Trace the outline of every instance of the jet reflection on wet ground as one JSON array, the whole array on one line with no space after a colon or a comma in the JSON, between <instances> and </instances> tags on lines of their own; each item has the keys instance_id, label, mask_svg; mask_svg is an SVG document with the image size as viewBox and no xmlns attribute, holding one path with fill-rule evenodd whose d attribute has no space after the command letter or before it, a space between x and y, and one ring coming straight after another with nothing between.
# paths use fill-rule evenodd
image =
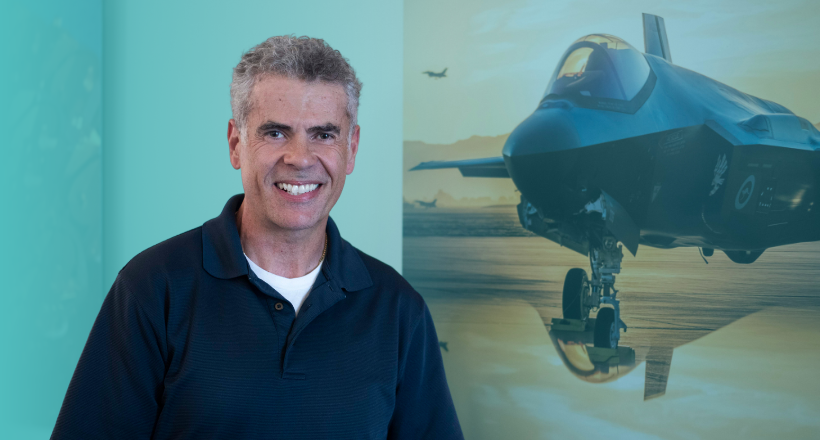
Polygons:
<instances>
[{"instance_id":1,"label":"jet reflection on wet ground","mask_svg":"<svg viewBox=\"0 0 820 440\"><path fill-rule=\"evenodd\" d=\"M616 285L629 331L622 335L621 345L634 349L633 365L612 365L598 380L586 381L570 370L556 348L572 343L565 332L562 344L554 342L561 332L551 331L552 318L561 318L561 291L564 274L572 267L587 268L587 258L539 237L505 237L516 218L513 207L468 210L410 211L405 214L404 275L425 298L436 322L449 382L467 439L532 438L813 438L820 426L820 381L815 378L820 359L820 243L806 243L768 250L756 263L748 266L734 265L719 251L705 264L694 248L664 250L642 247L636 258L626 257ZM462 223L458 218L470 218L470 227L452 228ZM583 370L591 366L575 356L575 364ZM477 225L473 213L481 213L485 220ZM657 362L658 354L672 365Z\"/></svg>"}]
</instances>

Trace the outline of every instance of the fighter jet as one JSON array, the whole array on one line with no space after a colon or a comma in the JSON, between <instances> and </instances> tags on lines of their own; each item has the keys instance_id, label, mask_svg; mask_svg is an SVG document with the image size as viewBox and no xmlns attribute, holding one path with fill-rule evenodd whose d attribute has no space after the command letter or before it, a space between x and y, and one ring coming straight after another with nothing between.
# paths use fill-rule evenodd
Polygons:
<instances>
[{"instance_id":1,"label":"fighter jet","mask_svg":"<svg viewBox=\"0 0 820 440\"><path fill-rule=\"evenodd\" d=\"M582 268L571 269L564 279L562 303L564 319L587 321L591 311L598 310L594 325L594 347L617 348L621 329L626 332L614 286L616 274L620 273L624 247L635 256L640 244L658 248L699 247L706 257L721 249L735 263L752 264L767 248L794 243L820 240L820 132L812 124L776 103L750 95L672 63L664 20L658 16L643 14L644 54L616 36L601 34L588 35L575 41L562 56L535 111L511 132L499 157L454 161L423 162L411 170L458 168L465 177L511 178L522 196L517 213L522 227L590 258L591 277Z\"/></svg>"},{"instance_id":2,"label":"fighter jet","mask_svg":"<svg viewBox=\"0 0 820 440\"><path fill-rule=\"evenodd\" d=\"M439 72L427 71L421 73L426 74L431 78L436 78L434 79L445 78L447 69L446 67L442 72Z\"/></svg>"},{"instance_id":3,"label":"fighter jet","mask_svg":"<svg viewBox=\"0 0 820 440\"><path fill-rule=\"evenodd\" d=\"M415 200L415 202L419 204L421 207L430 208L434 208L438 207L436 205L437 199L435 199L431 202L426 202L419 200Z\"/></svg>"}]
</instances>

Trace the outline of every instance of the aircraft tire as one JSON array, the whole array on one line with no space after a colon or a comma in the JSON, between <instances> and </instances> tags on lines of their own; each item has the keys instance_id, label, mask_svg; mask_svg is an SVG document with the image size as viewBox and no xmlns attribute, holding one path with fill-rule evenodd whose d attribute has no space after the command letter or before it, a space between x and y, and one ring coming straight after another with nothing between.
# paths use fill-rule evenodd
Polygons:
<instances>
[{"instance_id":1,"label":"aircraft tire","mask_svg":"<svg viewBox=\"0 0 820 440\"><path fill-rule=\"evenodd\" d=\"M617 346L618 340L612 337L614 331L619 331L614 319L615 315L614 309L606 307L608 308L601 308L598 313L596 319L593 338L595 347L610 348L616 348Z\"/></svg>"},{"instance_id":2,"label":"aircraft tire","mask_svg":"<svg viewBox=\"0 0 820 440\"><path fill-rule=\"evenodd\" d=\"M576 319L585 320L588 316L589 310L584 308L584 296L589 294L589 285L587 275L584 269L574 268L569 270L565 278L563 289L562 303L563 319Z\"/></svg>"}]
</instances>

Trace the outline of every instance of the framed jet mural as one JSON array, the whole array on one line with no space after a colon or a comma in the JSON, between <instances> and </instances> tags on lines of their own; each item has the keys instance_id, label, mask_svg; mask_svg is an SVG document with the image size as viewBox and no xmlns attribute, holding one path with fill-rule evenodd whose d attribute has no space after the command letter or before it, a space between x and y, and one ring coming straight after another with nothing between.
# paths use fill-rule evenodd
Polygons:
<instances>
[{"instance_id":1,"label":"framed jet mural","mask_svg":"<svg viewBox=\"0 0 820 440\"><path fill-rule=\"evenodd\" d=\"M820 163L820 51L818 47L820 6L809 1L777 3L725 1L683 4L672 2L451 2L405 2L404 275L426 299L436 322L449 383L466 436L472 439L521 438L810 438L820 423L820 382L811 378L820 353Z\"/></svg>"}]
</instances>

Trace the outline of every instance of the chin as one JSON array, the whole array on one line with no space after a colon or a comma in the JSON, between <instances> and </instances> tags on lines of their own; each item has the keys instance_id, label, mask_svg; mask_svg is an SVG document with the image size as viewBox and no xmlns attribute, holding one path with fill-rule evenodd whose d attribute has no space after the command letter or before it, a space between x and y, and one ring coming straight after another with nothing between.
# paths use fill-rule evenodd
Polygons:
<instances>
[{"instance_id":1,"label":"chin","mask_svg":"<svg viewBox=\"0 0 820 440\"><path fill-rule=\"evenodd\" d=\"M284 229L299 230L309 229L317 224L321 217L317 214L309 215L301 214L292 214L294 215L276 216L270 219L271 222Z\"/></svg>"}]
</instances>

